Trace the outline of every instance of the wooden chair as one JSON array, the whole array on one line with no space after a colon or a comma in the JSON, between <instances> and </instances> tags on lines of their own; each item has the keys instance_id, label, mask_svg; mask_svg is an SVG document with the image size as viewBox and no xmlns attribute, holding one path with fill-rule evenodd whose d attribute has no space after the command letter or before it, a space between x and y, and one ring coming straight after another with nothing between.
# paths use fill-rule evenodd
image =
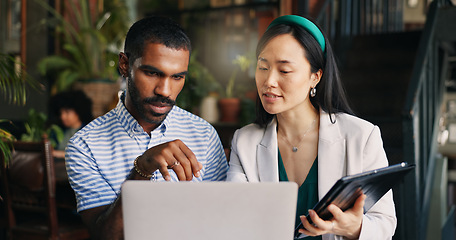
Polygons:
<instances>
[{"instance_id":1,"label":"wooden chair","mask_svg":"<svg viewBox=\"0 0 456 240\"><path fill-rule=\"evenodd\" d=\"M53 149L48 139L41 142L22 142L18 141L13 143L14 150L7 166L1 153L2 168L1 169L1 184L2 190L1 195L4 200L3 204L6 218L6 231L7 239L28 239L32 240L37 239L75 239L90 239L87 228L82 223L79 216L73 211L61 211L57 208L56 199L56 188L54 164L54 160L52 154Z\"/></svg>"}]
</instances>

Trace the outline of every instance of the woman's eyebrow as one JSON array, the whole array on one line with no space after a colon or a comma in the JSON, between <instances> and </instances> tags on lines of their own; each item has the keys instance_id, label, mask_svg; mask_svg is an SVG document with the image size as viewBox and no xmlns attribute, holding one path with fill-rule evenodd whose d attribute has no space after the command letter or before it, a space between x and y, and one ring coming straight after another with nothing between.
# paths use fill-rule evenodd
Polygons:
<instances>
[{"instance_id":1,"label":"woman's eyebrow","mask_svg":"<svg viewBox=\"0 0 456 240\"><path fill-rule=\"evenodd\" d=\"M287 60L277 60L276 63L283 64L293 64L294 62ZM268 63L268 60L264 58L260 57L258 59L259 62L263 62Z\"/></svg>"},{"instance_id":2,"label":"woman's eyebrow","mask_svg":"<svg viewBox=\"0 0 456 240\"><path fill-rule=\"evenodd\" d=\"M283 64L293 64L294 62L287 60L277 60L276 63Z\"/></svg>"},{"instance_id":3,"label":"woman's eyebrow","mask_svg":"<svg viewBox=\"0 0 456 240\"><path fill-rule=\"evenodd\" d=\"M262 57L260 57L259 56L258 61L265 62L266 62L267 64L268 60Z\"/></svg>"}]
</instances>

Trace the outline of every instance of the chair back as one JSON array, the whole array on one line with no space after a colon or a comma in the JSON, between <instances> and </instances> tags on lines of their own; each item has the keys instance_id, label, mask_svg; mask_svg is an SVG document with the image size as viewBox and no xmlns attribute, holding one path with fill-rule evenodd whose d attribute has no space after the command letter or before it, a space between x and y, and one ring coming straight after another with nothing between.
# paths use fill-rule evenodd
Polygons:
<instances>
[{"instance_id":1,"label":"chair back","mask_svg":"<svg viewBox=\"0 0 456 240\"><path fill-rule=\"evenodd\" d=\"M14 148L10 158L7 162L2 158L1 181L2 179L2 194L4 201L5 211L5 215L7 219L7 233L10 237L15 235L15 231L23 230L20 224L21 218L27 218L26 221L30 220L32 214L41 214L41 224L47 225L46 229L40 229L28 230L37 234L43 234L48 236L48 239L57 239L58 233L58 223L56 203L55 198L56 194L54 165L54 161L52 155L52 147L49 140L45 139L43 141L37 142L25 142L17 141L12 144Z\"/></svg>"}]
</instances>

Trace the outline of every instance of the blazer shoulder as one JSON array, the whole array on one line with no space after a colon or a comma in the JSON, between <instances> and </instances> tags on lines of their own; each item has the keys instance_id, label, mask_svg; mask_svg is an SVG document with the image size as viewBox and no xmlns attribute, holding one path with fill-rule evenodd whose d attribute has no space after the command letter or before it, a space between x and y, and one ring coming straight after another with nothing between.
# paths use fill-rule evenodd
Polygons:
<instances>
[{"instance_id":1,"label":"blazer shoulder","mask_svg":"<svg viewBox=\"0 0 456 240\"><path fill-rule=\"evenodd\" d=\"M250 141L253 139L261 139L263 136L265 132L265 128L263 128L256 124L252 123L251 123L235 131L233 138L236 138L237 140L246 139L250 139Z\"/></svg>"},{"instance_id":2,"label":"blazer shoulder","mask_svg":"<svg viewBox=\"0 0 456 240\"><path fill-rule=\"evenodd\" d=\"M369 135L376 129L378 129L378 126L377 126L372 123L368 121L352 115L343 113L344 114L337 114L336 116L336 120L335 124L339 125L339 128L343 136L344 135L352 135L360 134L364 135L365 134Z\"/></svg>"},{"instance_id":3,"label":"blazer shoulder","mask_svg":"<svg viewBox=\"0 0 456 240\"><path fill-rule=\"evenodd\" d=\"M341 126L348 127L356 127L366 129L371 129L375 127L375 125L368 121L364 119L362 119L353 115L343 113L336 115L336 123L340 124Z\"/></svg>"}]
</instances>

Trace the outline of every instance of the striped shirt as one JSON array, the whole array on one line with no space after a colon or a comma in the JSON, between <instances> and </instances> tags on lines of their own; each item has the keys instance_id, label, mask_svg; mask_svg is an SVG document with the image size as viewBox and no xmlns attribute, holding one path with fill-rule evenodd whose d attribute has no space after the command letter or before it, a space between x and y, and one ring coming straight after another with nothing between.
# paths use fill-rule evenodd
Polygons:
<instances>
[{"instance_id":1,"label":"striped shirt","mask_svg":"<svg viewBox=\"0 0 456 240\"><path fill-rule=\"evenodd\" d=\"M110 204L116 199L120 192L121 185L125 180L133 166L134 159L150 148L159 144L179 139L191 149L199 162L203 165L199 178L194 177L192 181L221 181L225 180L228 167L225 154L219 137L214 128L204 120L176 106L175 105L161 124L148 135L125 107L121 99L116 107L106 114L96 119L75 134L70 140L66 149L66 166L70 183L75 192L77 201L77 207L79 211ZM154 181L165 181L158 170L155 173ZM171 181L178 181L177 175L170 169Z\"/></svg>"}]
</instances>

